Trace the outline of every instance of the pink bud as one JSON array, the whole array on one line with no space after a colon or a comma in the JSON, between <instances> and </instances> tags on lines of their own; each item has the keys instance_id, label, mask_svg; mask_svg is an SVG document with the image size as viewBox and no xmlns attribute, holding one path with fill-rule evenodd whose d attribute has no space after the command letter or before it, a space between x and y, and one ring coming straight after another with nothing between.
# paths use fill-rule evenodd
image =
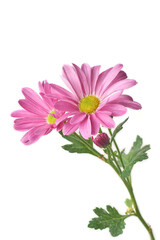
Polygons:
<instances>
[{"instance_id":1,"label":"pink bud","mask_svg":"<svg viewBox=\"0 0 160 240\"><path fill-rule=\"evenodd\" d=\"M98 134L95 138L95 140L92 136L92 141L98 146L102 148L104 148L108 145L110 140L107 134L105 133L102 133Z\"/></svg>"}]
</instances>

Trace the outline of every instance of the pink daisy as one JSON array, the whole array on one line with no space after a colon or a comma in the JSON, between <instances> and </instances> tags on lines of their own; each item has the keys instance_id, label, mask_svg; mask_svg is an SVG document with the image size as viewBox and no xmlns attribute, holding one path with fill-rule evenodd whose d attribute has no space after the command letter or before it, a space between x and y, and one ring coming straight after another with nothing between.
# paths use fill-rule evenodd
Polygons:
<instances>
[{"instance_id":1,"label":"pink daisy","mask_svg":"<svg viewBox=\"0 0 160 240\"><path fill-rule=\"evenodd\" d=\"M68 91L63 88L58 86L54 84L51 84L51 94L48 95L48 97L56 97L59 101L55 105L57 110L67 112L57 120L57 124L63 120L67 120L63 128L63 135L70 135L78 129L83 137L87 139L92 135L96 135L98 132L101 125L108 128L115 128L115 122L111 116L121 116L126 113L128 107L134 109L140 109L141 105L133 100L130 96L122 94L124 90L129 88L137 84L136 80L128 79L125 72L121 70L123 66L121 63L101 73L100 72L100 66L91 67L87 64L82 64L81 68L74 64L73 66L65 65L63 67L63 71L62 78L65 83L71 92Z\"/></svg>"},{"instance_id":2,"label":"pink daisy","mask_svg":"<svg viewBox=\"0 0 160 240\"><path fill-rule=\"evenodd\" d=\"M57 101L58 100L53 98L51 99L45 97L46 94L50 94L50 90L51 86L45 81L41 82L43 83L39 83L40 92L42 97L41 97L33 90L29 88L24 88L23 87L22 92L25 97L25 99L23 99L19 100L19 104L24 108L24 110L20 110L14 111L11 115L12 117L16 117L18 119L15 119L14 124L14 128L19 131L29 131L22 137L21 141L26 145L28 145L32 144L37 141L40 137L49 133L54 129L61 130L64 124L63 122L58 122L57 124L57 119L62 116L63 112L58 110L56 110L54 106Z\"/></svg>"}]
</instances>

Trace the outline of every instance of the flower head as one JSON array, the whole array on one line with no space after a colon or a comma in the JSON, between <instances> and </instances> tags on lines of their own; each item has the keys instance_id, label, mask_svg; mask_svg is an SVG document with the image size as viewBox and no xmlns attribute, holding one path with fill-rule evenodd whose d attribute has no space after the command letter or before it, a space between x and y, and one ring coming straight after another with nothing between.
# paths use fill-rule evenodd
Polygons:
<instances>
[{"instance_id":1,"label":"flower head","mask_svg":"<svg viewBox=\"0 0 160 240\"><path fill-rule=\"evenodd\" d=\"M110 139L106 133L102 133L98 134L94 139L92 136L92 141L98 146L102 148L104 148L109 144L110 140Z\"/></svg>"},{"instance_id":2,"label":"flower head","mask_svg":"<svg viewBox=\"0 0 160 240\"><path fill-rule=\"evenodd\" d=\"M63 67L63 72L62 77L65 83L71 92L68 91L63 88L58 86L54 84L51 84L51 88L52 88L50 96L51 98L56 97L59 101L54 105L58 110L67 112L57 121L65 120L66 122L63 128L63 134L67 135L71 134L79 128L81 134L84 138L88 139L92 135L96 135L98 132L101 125L108 128L114 128L115 124L113 118L110 116L120 116L126 113L128 107L134 109L140 109L141 105L133 100L130 96L122 94L124 90L136 85L136 81L131 79L127 79L127 76L125 72L121 70L123 65L119 64L115 66L100 73L100 66L91 67L87 64L82 64L81 68L74 64L73 66L65 65Z\"/></svg>"},{"instance_id":3,"label":"flower head","mask_svg":"<svg viewBox=\"0 0 160 240\"><path fill-rule=\"evenodd\" d=\"M25 97L25 99L23 99L19 100L19 103L24 110L20 110L14 111L11 115L12 117L16 117L15 121L14 122L14 128L19 131L27 131L27 133L23 136L21 140L25 145L29 145L37 141L40 137L49 133L54 129L56 128L58 131L62 129L63 125L63 121L57 124L57 119L62 116L63 112L56 110L54 106L57 101L58 100L54 98L50 99L45 96L46 94L50 94L50 85L45 81L41 82L43 83L39 83L40 93L41 91L41 97L33 90L29 88L24 88L23 87L22 92Z\"/></svg>"}]
</instances>

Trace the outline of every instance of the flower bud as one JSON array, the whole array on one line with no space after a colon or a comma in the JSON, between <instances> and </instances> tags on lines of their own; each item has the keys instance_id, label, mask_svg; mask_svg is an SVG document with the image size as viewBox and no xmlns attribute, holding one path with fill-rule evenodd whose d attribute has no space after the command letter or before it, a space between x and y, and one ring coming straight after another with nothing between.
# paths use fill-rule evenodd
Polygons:
<instances>
[{"instance_id":1,"label":"flower bud","mask_svg":"<svg viewBox=\"0 0 160 240\"><path fill-rule=\"evenodd\" d=\"M105 133L102 133L98 134L95 138L95 140L92 136L92 141L98 146L102 148L104 148L108 145L110 140L107 134Z\"/></svg>"}]
</instances>

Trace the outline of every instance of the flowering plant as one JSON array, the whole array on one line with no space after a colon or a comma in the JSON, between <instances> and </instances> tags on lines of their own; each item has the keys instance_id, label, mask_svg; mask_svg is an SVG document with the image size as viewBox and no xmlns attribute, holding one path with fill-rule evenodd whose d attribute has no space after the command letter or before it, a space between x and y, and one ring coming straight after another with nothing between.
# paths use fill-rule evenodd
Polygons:
<instances>
[{"instance_id":1,"label":"flowering plant","mask_svg":"<svg viewBox=\"0 0 160 240\"><path fill-rule=\"evenodd\" d=\"M23 144L28 145L33 144L43 136L49 134L54 128L60 133L62 137L68 140L71 143L61 147L72 153L87 153L97 157L112 167L112 168L120 178L129 192L130 198L125 201L127 209L125 214L121 214L113 207L107 205L106 209L100 208L95 208L94 213L98 216L89 221L88 228L101 229L109 228L110 233L114 237L122 234L125 227L125 221L128 217L135 216L139 219L149 233L150 239L155 240L151 226L147 224L140 212L133 190L131 179L131 172L134 165L139 162L148 158L147 152L150 148L150 145L143 146L143 142L141 137L137 136L130 151L126 154L124 150L120 150L116 141L116 136L122 129L128 118L116 127L114 117L121 116L127 112L127 108L138 110L141 109L141 105L133 100L131 96L123 94L123 91L137 84L135 80L127 78L126 73L121 70L123 66L119 64L100 73L100 66L91 67L87 64L82 64L81 68L74 64L73 66L65 65L63 67L62 78L70 91L67 90L55 84L49 84L47 81L39 82L39 94L29 88L23 88L22 91L25 99L19 100L19 103L23 109L15 111L10 115L16 118L14 122L14 129L21 131L28 131L21 139ZM106 128L108 132L102 131L102 127ZM99 151L95 147L95 145L99 147Z\"/></svg>"}]
</instances>

